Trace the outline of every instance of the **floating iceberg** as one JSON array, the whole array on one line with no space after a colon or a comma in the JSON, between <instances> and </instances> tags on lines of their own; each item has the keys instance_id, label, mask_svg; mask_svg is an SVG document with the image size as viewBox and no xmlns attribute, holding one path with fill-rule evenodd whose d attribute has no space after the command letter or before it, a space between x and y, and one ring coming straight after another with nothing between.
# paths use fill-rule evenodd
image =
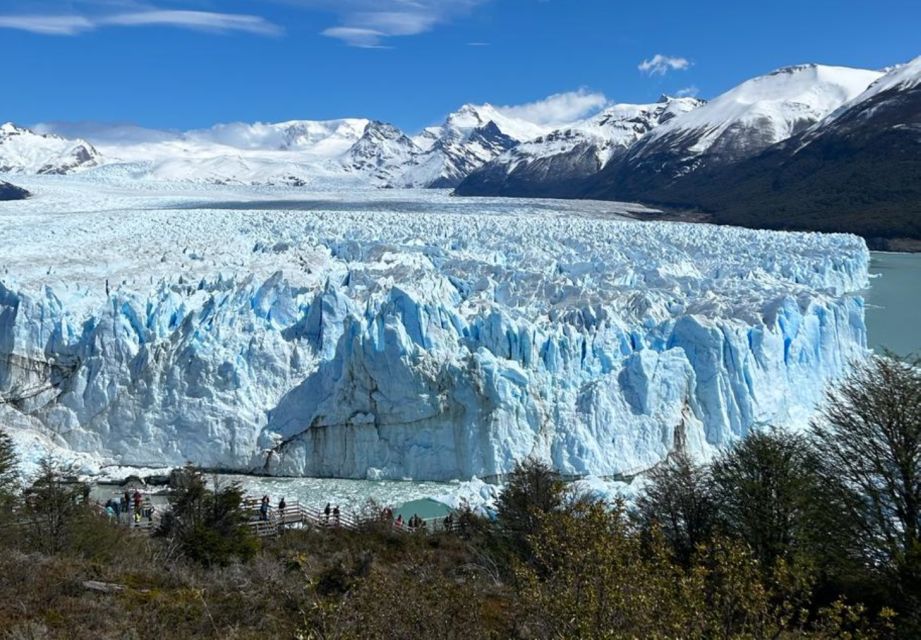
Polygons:
<instances>
[{"instance_id":1,"label":"floating iceberg","mask_svg":"<svg viewBox=\"0 0 921 640\"><path fill-rule=\"evenodd\" d=\"M197 464L229 470L349 478L469 479L501 476L527 455L545 458L566 475L629 476L654 465L679 446L704 459L755 427L805 424L830 381L866 352L863 300L856 293L868 285L869 252L855 236L781 233L678 223L643 223L592 213L592 203L466 201L439 194L344 194L323 202L231 206L230 201L269 197L249 192L136 193L109 185L102 196L90 182L35 180L27 186L40 196L24 205L0 204L11 237L0 256L0 390L7 426L40 433L62 446L130 466Z\"/></svg>"}]
</instances>

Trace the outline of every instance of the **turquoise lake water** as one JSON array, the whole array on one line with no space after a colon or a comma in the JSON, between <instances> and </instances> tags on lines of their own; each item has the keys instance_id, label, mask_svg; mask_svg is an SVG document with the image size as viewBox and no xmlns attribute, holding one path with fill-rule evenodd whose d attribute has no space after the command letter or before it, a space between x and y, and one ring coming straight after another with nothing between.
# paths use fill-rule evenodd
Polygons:
<instances>
[{"instance_id":1,"label":"turquoise lake water","mask_svg":"<svg viewBox=\"0 0 921 640\"><path fill-rule=\"evenodd\" d=\"M871 257L871 273L875 276L871 282L871 288L865 295L867 306L866 315L869 345L877 351L888 349L903 356L913 353L921 355L921 253L908 254L898 253L872 252Z\"/></svg>"}]
</instances>

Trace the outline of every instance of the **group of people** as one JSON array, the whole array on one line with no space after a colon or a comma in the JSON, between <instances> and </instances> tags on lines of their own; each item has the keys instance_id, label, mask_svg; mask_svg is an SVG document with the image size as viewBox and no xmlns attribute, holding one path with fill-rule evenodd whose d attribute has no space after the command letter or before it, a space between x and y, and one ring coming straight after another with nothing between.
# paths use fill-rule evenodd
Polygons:
<instances>
[{"instance_id":1,"label":"group of people","mask_svg":"<svg viewBox=\"0 0 921 640\"><path fill-rule=\"evenodd\" d=\"M412 516L405 522L401 513L393 523L396 528L401 529L405 527L412 531L416 531L425 532L427 529L427 523L417 513Z\"/></svg>"},{"instance_id":2,"label":"group of people","mask_svg":"<svg viewBox=\"0 0 921 640\"><path fill-rule=\"evenodd\" d=\"M380 521L386 523L391 523L396 529L407 529L413 532L428 532L430 523L415 514L406 521L401 513L394 520L394 511L389 507L385 507L380 512ZM321 523L328 527L340 527L342 523L340 507L327 501L321 513ZM268 495L263 495L259 503L258 516L260 521L266 522L273 520L271 500ZM281 496L276 506L279 519L281 523L285 523L285 512L287 505L285 498ZM449 513L442 521L443 528L447 531L454 530L454 515Z\"/></svg>"},{"instance_id":3,"label":"group of people","mask_svg":"<svg viewBox=\"0 0 921 640\"><path fill-rule=\"evenodd\" d=\"M141 526L142 519L146 518L149 523L153 522L154 507L150 503L145 503L143 495L137 488L132 493L127 489L120 498L110 498L104 505L105 511L109 518L120 521L122 514L133 519L135 526Z\"/></svg>"},{"instance_id":4,"label":"group of people","mask_svg":"<svg viewBox=\"0 0 921 640\"><path fill-rule=\"evenodd\" d=\"M259 519L262 521L268 521L270 518L271 505L269 495L264 495L260 501L259 514ZM285 498L281 497L277 505L279 517L283 519L287 504Z\"/></svg>"},{"instance_id":5,"label":"group of people","mask_svg":"<svg viewBox=\"0 0 921 640\"><path fill-rule=\"evenodd\" d=\"M338 505L331 507L331 503L327 503L323 511L326 525L329 526L330 522L330 516L332 516L332 525L339 528L341 521L341 513Z\"/></svg>"}]
</instances>

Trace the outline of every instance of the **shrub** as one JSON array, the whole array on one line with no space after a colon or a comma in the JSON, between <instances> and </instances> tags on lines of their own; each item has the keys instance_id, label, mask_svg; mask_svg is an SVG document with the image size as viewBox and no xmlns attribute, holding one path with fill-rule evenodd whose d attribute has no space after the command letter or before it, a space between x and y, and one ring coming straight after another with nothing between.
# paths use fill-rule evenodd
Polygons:
<instances>
[{"instance_id":1,"label":"shrub","mask_svg":"<svg viewBox=\"0 0 921 640\"><path fill-rule=\"evenodd\" d=\"M174 475L173 492L170 501L171 509L163 515L155 535L170 540L182 555L206 566L215 565L225 566L235 559L246 561L253 557L258 549L258 541L246 523L248 518L243 502L244 495L241 486L234 484L208 489L201 473L189 466Z\"/></svg>"},{"instance_id":2,"label":"shrub","mask_svg":"<svg viewBox=\"0 0 921 640\"><path fill-rule=\"evenodd\" d=\"M678 452L649 474L649 483L637 500L634 515L643 531L649 534L655 529L659 530L678 558L685 564L689 563L697 547L709 539L716 519L716 506L712 495L713 489L708 467L696 464L684 453Z\"/></svg>"},{"instance_id":3,"label":"shrub","mask_svg":"<svg viewBox=\"0 0 921 640\"><path fill-rule=\"evenodd\" d=\"M25 492L23 510L27 523L27 535L32 547L50 554L58 553L70 545L75 523L79 517L85 515L88 509L86 502L89 487L73 480L73 470L50 457L40 459L38 475Z\"/></svg>"},{"instance_id":4,"label":"shrub","mask_svg":"<svg viewBox=\"0 0 921 640\"><path fill-rule=\"evenodd\" d=\"M8 434L0 429L0 515L9 511L21 488L17 457L12 439Z\"/></svg>"},{"instance_id":5,"label":"shrub","mask_svg":"<svg viewBox=\"0 0 921 640\"><path fill-rule=\"evenodd\" d=\"M545 462L535 459L529 459L517 464L509 476L497 501L497 520L513 549L522 559L532 556L530 537L538 528L544 517L561 509L566 501L567 493L565 484L558 474Z\"/></svg>"}]
</instances>

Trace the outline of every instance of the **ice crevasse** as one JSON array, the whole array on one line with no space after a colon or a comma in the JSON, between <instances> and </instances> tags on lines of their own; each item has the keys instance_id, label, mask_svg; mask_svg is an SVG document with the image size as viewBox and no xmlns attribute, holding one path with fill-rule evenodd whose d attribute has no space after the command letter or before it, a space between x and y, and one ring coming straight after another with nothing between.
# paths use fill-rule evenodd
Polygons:
<instances>
[{"instance_id":1,"label":"ice crevasse","mask_svg":"<svg viewBox=\"0 0 921 640\"><path fill-rule=\"evenodd\" d=\"M215 468L329 477L443 479L501 476L527 455L546 459L566 475L625 476L650 468L680 446L703 459L754 428L772 425L803 426L821 399L827 383L867 352L863 302L857 293L868 284L869 254L862 240L846 235L792 234L679 224L501 216L380 215L373 220L343 213L337 217L309 216L273 243L253 243L251 260L279 264L274 274L230 273L218 267L195 282L167 273L148 286L121 284L94 308L75 310L68 297L50 287L19 287L12 275L0 282L0 417L9 427L39 431L67 448L136 466L194 463Z\"/></svg>"}]
</instances>

